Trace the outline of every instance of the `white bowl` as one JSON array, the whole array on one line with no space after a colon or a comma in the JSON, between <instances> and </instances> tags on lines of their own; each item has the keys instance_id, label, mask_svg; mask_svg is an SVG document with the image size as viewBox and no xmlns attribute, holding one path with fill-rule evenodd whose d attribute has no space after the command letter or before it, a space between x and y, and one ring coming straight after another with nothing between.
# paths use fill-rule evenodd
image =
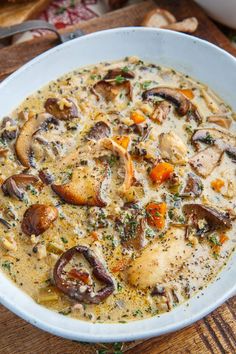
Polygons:
<instances>
[{"instance_id":1,"label":"white bowl","mask_svg":"<svg viewBox=\"0 0 236 354\"><path fill-rule=\"evenodd\" d=\"M119 28L88 35L59 46L39 56L24 66L0 84L0 110L1 117L10 113L28 95L32 93L50 81L69 71L85 65L97 63L101 61L115 60L128 56L136 55L145 60L174 68L205 83L215 90L222 98L236 110L235 84L236 80L236 60L230 55L212 44L193 37L171 31L146 28ZM91 342L110 342L125 341L151 337L177 330L192 323L206 315L229 298L236 290L236 254L229 261L227 266L220 274L217 280L187 302L170 312L157 317L128 323L104 324L86 322L70 318L49 310L37 304L27 295L10 281L4 274L0 271L0 299L1 303L15 313L39 328L60 336L75 340Z\"/></svg>"},{"instance_id":2,"label":"white bowl","mask_svg":"<svg viewBox=\"0 0 236 354\"><path fill-rule=\"evenodd\" d=\"M236 0L195 0L209 15L210 16L217 21L229 27L236 29Z\"/></svg>"}]
</instances>

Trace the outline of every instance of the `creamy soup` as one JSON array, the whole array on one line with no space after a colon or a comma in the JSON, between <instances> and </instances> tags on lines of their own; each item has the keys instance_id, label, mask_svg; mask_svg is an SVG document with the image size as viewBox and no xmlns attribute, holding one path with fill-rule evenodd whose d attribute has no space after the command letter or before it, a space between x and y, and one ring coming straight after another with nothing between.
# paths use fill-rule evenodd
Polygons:
<instances>
[{"instance_id":1,"label":"creamy soup","mask_svg":"<svg viewBox=\"0 0 236 354\"><path fill-rule=\"evenodd\" d=\"M232 253L235 247L236 187L236 127L235 116L230 107L205 85L172 69L144 62L133 56L118 62L104 63L76 70L52 82L29 97L8 117L2 117L0 132L1 185L0 228L0 264L3 271L22 289L38 303L62 314L85 320L101 322L124 322L150 317L169 311L189 298L215 278Z\"/></svg>"}]
</instances>

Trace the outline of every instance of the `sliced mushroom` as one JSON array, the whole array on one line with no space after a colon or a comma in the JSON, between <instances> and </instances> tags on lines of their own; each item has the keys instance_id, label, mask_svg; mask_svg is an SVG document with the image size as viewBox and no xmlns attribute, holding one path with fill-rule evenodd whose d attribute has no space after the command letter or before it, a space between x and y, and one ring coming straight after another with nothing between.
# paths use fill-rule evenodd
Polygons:
<instances>
[{"instance_id":1,"label":"sliced mushroom","mask_svg":"<svg viewBox=\"0 0 236 354\"><path fill-rule=\"evenodd\" d=\"M172 23L162 26L160 27L162 28L176 31L181 32L188 33L192 33L196 31L198 27L198 23L199 25L197 18L193 17L190 17L178 22Z\"/></svg>"},{"instance_id":2,"label":"sliced mushroom","mask_svg":"<svg viewBox=\"0 0 236 354\"><path fill-rule=\"evenodd\" d=\"M186 183L181 193L180 194L181 197L198 197L202 194L203 188L203 184L200 178L194 174L190 172L187 177Z\"/></svg>"},{"instance_id":3,"label":"sliced mushroom","mask_svg":"<svg viewBox=\"0 0 236 354\"><path fill-rule=\"evenodd\" d=\"M140 256L135 259L128 270L127 275L127 279L130 284L140 289L151 288L159 284L162 284L175 277L177 272L181 269L186 261L194 251L192 247L186 247L185 234L185 230L181 228L177 228L171 227L161 241L155 241L144 249Z\"/></svg>"},{"instance_id":4,"label":"sliced mushroom","mask_svg":"<svg viewBox=\"0 0 236 354\"><path fill-rule=\"evenodd\" d=\"M183 211L187 218L192 222L198 227L198 221L201 220L206 220L207 224L207 231L211 231L216 230L220 228L231 228L232 224L232 223L229 212L224 211L216 209L216 208L208 206L201 204L185 204L183 207Z\"/></svg>"},{"instance_id":5,"label":"sliced mushroom","mask_svg":"<svg viewBox=\"0 0 236 354\"><path fill-rule=\"evenodd\" d=\"M118 154L123 161L124 162L125 172L125 176L124 181L120 189L123 193L126 193L134 182L134 168L132 160L130 154L122 147L113 140L109 138L104 138L101 142L101 146L102 146L109 150Z\"/></svg>"},{"instance_id":6,"label":"sliced mushroom","mask_svg":"<svg viewBox=\"0 0 236 354\"><path fill-rule=\"evenodd\" d=\"M76 104L70 99L61 99L61 100L57 98L48 98L45 103L44 105L46 112L47 112L56 118L60 120L67 120L78 117L78 110Z\"/></svg>"},{"instance_id":7,"label":"sliced mushroom","mask_svg":"<svg viewBox=\"0 0 236 354\"><path fill-rule=\"evenodd\" d=\"M6 227L7 229L11 229L11 224L7 221L4 219L0 217L0 223Z\"/></svg>"},{"instance_id":8,"label":"sliced mushroom","mask_svg":"<svg viewBox=\"0 0 236 354\"><path fill-rule=\"evenodd\" d=\"M219 147L214 145L213 145L199 152L191 158L190 158L189 162L193 169L200 175L204 177L205 177L209 176L216 166L218 166L221 160L224 151Z\"/></svg>"},{"instance_id":9,"label":"sliced mushroom","mask_svg":"<svg viewBox=\"0 0 236 354\"><path fill-rule=\"evenodd\" d=\"M116 79L116 77L120 76L127 79L132 79L136 76L135 75L132 71L123 69L124 68L117 68L113 69L109 69L107 73L103 79L104 80L112 80Z\"/></svg>"},{"instance_id":10,"label":"sliced mushroom","mask_svg":"<svg viewBox=\"0 0 236 354\"><path fill-rule=\"evenodd\" d=\"M163 159L167 159L174 164L185 164L187 161L187 148L181 139L178 135L171 131L169 132L160 134L159 139L159 148L161 155Z\"/></svg>"},{"instance_id":11,"label":"sliced mushroom","mask_svg":"<svg viewBox=\"0 0 236 354\"><path fill-rule=\"evenodd\" d=\"M60 256L54 268L53 276L55 284L60 290L71 298L77 301L85 303L94 304L99 304L114 292L115 288L114 283L111 277L107 272L105 267L93 252L87 247L78 245L68 250ZM70 280L68 276L65 271L65 267L72 259L76 254L81 254L92 268L92 274L96 280L104 286L99 290L95 292L93 289L93 283L92 285L84 283L81 279L77 279Z\"/></svg>"},{"instance_id":12,"label":"sliced mushroom","mask_svg":"<svg viewBox=\"0 0 236 354\"><path fill-rule=\"evenodd\" d=\"M49 185L53 183L54 181L54 176L46 169L44 169L39 171L39 177L41 180L45 185Z\"/></svg>"},{"instance_id":13,"label":"sliced mushroom","mask_svg":"<svg viewBox=\"0 0 236 354\"><path fill-rule=\"evenodd\" d=\"M10 141L15 139L17 135L18 129L16 123L13 119L9 117L4 117L1 126L1 138L6 141Z\"/></svg>"},{"instance_id":14,"label":"sliced mushroom","mask_svg":"<svg viewBox=\"0 0 236 354\"><path fill-rule=\"evenodd\" d=\"M214 144L227 153L227 155L235 161L236 159L236 137L232 134L228 132L222 131L213 128L210 128L206 129L202 129L196 130L191 139L193 145L198 149L200 147L198 143L199 142L212 145Z\"/></svg>"},{"instance_id":15,"label":"sliced mushroom","mask_svg":"<svg viewBox=\"0 0 236 354\"><path fill-rule=\"evenodd\" d=\"M145 234L146 228L146 221L142 214L142 212L137 205L133 204L126 204L125 208L129 213L125 213L122 219L118 218L116 219L115 226L116 230L118 231L121 242L124 247L127 248L133 247L134 249L139 250L145 246L146 242Z\"/></svg>"},{"instance_id":16,"label":"sliced mushroom","mask_svg":"<svg viewBox=\"0 0 236 354\"><path fill-rule=\"evenodd\" d=\"M188 99L187 99L185 95L175 89L167 87L156 87L151 89L144 92L143 92L142 96L143 100L151 100L155 97L160 97L172 103L176 106L177 112L180 116L184 116L187 115L187 120L194 119L199 125L202 121L202 119L195 105Z\"/></svg>"},{"instance_id":17,"label":"sliced mushroom","mask_svg":"<svg viewBox=\"0 0 236 354\"><path fill-rule=\"evenodd\" d=\"M167 102L163 100L158 104L156 106L150 117L152 120L161 124L167 117L170 111L171 105Z\"/></svg>"},{"instance_id":18,"label":"sliced mushroom","mask_svg":"<svg viewBox=\"0 0 236 354\"><path fill-rule=\"evenodd\" d=\"M54 192L63 200L68 203L76 205L83 205L104 207L107 204L103 197L104 187L105 183L109 174L109 169L108 164L104 162L97 159L98 160L89 161L88 165L83 165L76 168L73 173L71 181L69 183L60 185L52 184L51 187Z\"/></svg>"},{"instance_id":19,"label":"sliced mushroom","mask_svg":"<svg viewBox=\"0 0 236 354\"><path fill-rule=\"evenodd\" d=\"M87 135L87 139L98 140L102 139L103 138L109 137L111 133L111 130L107 123L103 122L104 121L100 121L96 123L95 124L89 131Z\"/></svg>"},{"instance_id":20,"label":"sliced mushroom","mask_svg":"<svg viewBox=\"0 0 236 354\"><path fill-rule=\"evenodd\" d=\"M124 79L124 81L120 83L118 83L114 80L115 81L110 81L102 80L98 82L93 86L92 91L98 98L103 97L108 103L108 101L112 101L119 95L121 91L125 91L126 96L131 100L132 100L132 87L130 81Z\"/></svg>"},{"instance_id":21,"label":"sliced mushroom","mask_svg":"<svg viewBox=\"0 0 236 354\"><path fill-rule=\"evenodd\" d=\"M176 19L173 14L166 10L159 8L157 8L147 13L147 14L144 18L141 24L141 26L150 27L155 27L160 28L176 22Z\"/></svg>"},{"instance_id":22,"label":"sliced mushroom","mask_svg":"<svg viewBox=\"0 0 236 354\"><path fill-rule=\"evenodd\" d=\"M18 198L19 200L23 200L24 196L24 191L22 188L26 187L29 185L34 184L38 181L38 177L28 174L21 173L19 174L13 175L5 180L2 185L1 187L4 194L10 196Z\"/></svg>"},{"instance_id":23,"label":"sliced mushroom","mask_svg":"<svg viewBox=\"0 0 236 354\"><path fill-rule=\"evenodd\" d=\"M46 205L42 204L34 204L28 208L24 214L24 215L21 226L22 230L25 234L30 236L33 235L37 236L45 232L50 226L57 218L58 217L58 213L57 209L53 206Z\"/></svg>"},{"instance_id":24,"label":"sliced mushroom","mask_svg":"<svg viewBox=\"0 0 236 354\"><path fill-rule=\"evenodd\" d=\"M207 120L209 123L213 123L227 129L229 129L232 123L232 121L229 117L217 115L211 115L213 116L209 116L208 115Z\"/></svg>"},{"instance_id":25,"label":"sliced mushroom","mask_svg":"<svg viewBox=\"0 0 236 354\"><path fill-rule=\"evenodd\" d=\"M55 122L54 121L52 116L46 113L41 113L43 114L36 115L31 118L27 121L25 123L22 128L16 141L15 148L17 156L22 165L29 168L29 167L34 166L34 164L32 160L32 145L33 135L47 123L51 121Z\"/></svg>"}]
</instances>

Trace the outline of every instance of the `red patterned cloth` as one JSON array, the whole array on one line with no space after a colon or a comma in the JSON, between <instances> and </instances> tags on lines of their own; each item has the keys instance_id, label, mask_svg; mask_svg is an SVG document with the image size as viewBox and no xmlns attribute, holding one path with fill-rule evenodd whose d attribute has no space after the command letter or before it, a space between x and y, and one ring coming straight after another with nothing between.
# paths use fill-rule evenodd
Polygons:
<instances>
[{"instance_id":1,"label":"red patterned cloth","mask_svg":"<svg viewBox=\"0 0 236 354\"><path fill-rule=\"evenodd\" d=\"M84 0L80 1L74 0L56 0L58 1L53 1L40 17L40 18L49 22L55 25L57 29L65 28L66 26L75 24L79 22L91 19L100 15L99 0Z\"/></svg>"}]
</instances>

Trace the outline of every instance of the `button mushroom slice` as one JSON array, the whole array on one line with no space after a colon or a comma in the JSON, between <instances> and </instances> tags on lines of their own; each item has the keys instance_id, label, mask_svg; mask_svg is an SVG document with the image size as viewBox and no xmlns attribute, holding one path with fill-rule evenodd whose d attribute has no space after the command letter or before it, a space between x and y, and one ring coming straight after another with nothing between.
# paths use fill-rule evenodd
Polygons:
<instances>
[{"instance_id":1,"label":"button mushroom slice","mask_svg":"<svg viewBox=\"0 0 236 354\"><path fill-rule=\"evenodd\" d=\"M89 131L86 137L90 140L99 140L103 138L109 137L111 133L111 130L107 123L106 123L102 121L98 121L100 122L96 122Z\"/></svg>"},{"instance_id":2,"label":"button mushroom slice","mask_svg":"<svg viewBox=\"0 0 236 354\"><path fill-rule=\"evenodd\" d=\"M197 154L190 158L189 162L191 166L195 171L198 174L203 177L208 177L211 173L215 168L215 167L219 165L223 154L223 150L220 147L213 145L197 153Z\"/></svg>"},{"instance_id":3,"label":"button mushroom slice","mask_svg":"<svg viewBox=\"0 0 236 354\"><path fill-rule=\"evenodd\" d=\"M159 148L161 155L163 159L167 159L174 164L185 164L187 161L187 148L181 139L178 135L171 131L167 133L163 133L159 135Z\"/></svg>"},{"instance_id":4,"label":"button mushroom slice","mask_svg":"<svg viewBox=\"0 0 236 354\"><path fill-rule=\"evenodd\" d=\"M41 180L45 185L49 185L53 183L54 181L54 176L46 169L42 169L44 170L40 170L38 175Z\"/></svg>"},{"instance_id":5,"label":"button mushroom slice","mask_svg":"<svg viewBox=\"0 0 236 354\"><path fill-rule=\"evenodd\" d=\"M1 138L5 141L10 141L15 139L17 135L18 129L16 123L13 119L9 117L4 117L6 118L3 118L1 126Z\"/></svg>"},{"instance_id":6,"label":"button mushroom slice","mask_svg":"<svg viewBox=\"0 0 236 354\"><path fill-rule=\"evenodd\" d=\"M187 177L185 186L184 187L180 194L181 197L198 197L202 194L203 188L203 184L200 178L194 174L190 172Z\"/></svg>"},{"instance_id":7,"label":"button mushroom slice","mask_svg":"<svg viewBox=\"0 0 236 354\"><path fill-rule=\"evenodd\" d=\"M132 100L132 88L131 84L129 80L123 79L125 80L119 83L118 83L114 80L108 80L110 81L102 80L98 82L93 86L92 91L97 97L98 98L103 97L107 102L112 101L119 95L121 91L125 91L125 93L129 100Z\"/></svg>"},{"instance_id":8,"label":"button mushroom slice","mask_svg":"<svg viewBox=\"0 0 236 354\"><path fill-rule=\"evenodd\" d=\"M99 304L114 292L115 288L113 280L107 272L105 267L92 250L85 246L78 245L68 250L60 256L54 267L53 276L55 284L62 292L71 298L83 303L92 304ZM102 286L99 290L95 291L92 285L84 283L83 280L77 279L70 280L67 272L66 274L65 268L75 255L78 255L81 254L92 268L92 275Z\"/></svg>"},{"instance_id":9,"label":"button mushroom slice","mask_svg":"<svg viewBox=\"0 0 236 354\"><path fill-rule=\"evenodd\" d=\"M183 94L172 88L166 87L156 87L143 92L142 96L143 100L150 100L154 98L155 97L160 97L172 103L176 106L177 111L180 116L185 116L190 108L190 102Z\"/></svg>"},{"instance_id":10,"label":"button mushroom slice","mask_svg":"<svg viewBox=\"0 0 236 354\"><path fill-rule=\"evenodd\" d=\"M185 204L183 207L183 211L186 217L194 223L195 223L196 225L199 220L203 220L205 219L208 225L208 230L206 231L211 231L216 230L220 228L230 228L232 227L232 223L231 218L229 212L220 210L213 207L201 204L196 204L190 203L192 204Z\"/></svg>"},{"instance_id":11,"label":"button mushroom slice","mask_svg":"<svg viewBox=\"0 0 236 354\"><path fill-rule=\"evenodd\" d=\"M46 112L47 112L56 118L60 120L67 120L78 117L78 110L76 104L71 99L67 99L63 98L61 100L57 98L48 98L45 103L44 105Z\"/></svg>"},{"instance_id":12,"label":"button mushroom slice","mask_svg":"<svg viewBox=\"0 0 236 354\"><path fill-rule=\"evenodd\" d=\"M23 200L24 196L24 192L23 188L29 185L34 184L40 180L36 176L28 174L22 173L18 174L16 174L11 176L4 181L1 187L4 194L10 196L18 198L19 200Z\"/></svg>"},{"instance_id":13,"label":"button mushroom slice","mask_svg":"<svg viewBox=\"0 0 236 354\"><path fill-rule=\"evenodd\" d=\"M151 288L159 284L165 283L175 277L177 272L184 266L184 264L194 251L194 249L187 246L185 238L185 230L181 228L176 228L172 227L166 233L162 241L159 240L147 246L143 251L139 257L138 257L132 262L130 267L127 272L127 281L132 285L140 289Z\"/></svg>"},{"instance_id":14,"label":"button mushroom slice","mask_svg":"<svg viewBox=\"0 0 236 354\"><path fill-rule=\"evenodd\" d=\"M76 205L82 205L103 207L107 205L107 203L104 199L104 187L106 183L107 179L109 175L109 169L108 164L103 161L97 160L90 161L87 165L80 166L75 169L72 175L72 179L69 183L61 185L52 184L51 187L54 192L63 200L68 203Z\"/></svg>"},{"instance_id":15,"label":"button mushroom slice","mask_svg":"<svg viewBox=\"0 0 236 354\"><path fill-rule=\"evenodd\" d=\"M150 117L152 120L161 124L167 117L170 111L171 106L168 102L164 101L162 101L158 104L157 104L155 108Z\"/></svg>"},{"instance_id":16,"label":"button mushroom slice","mask_svg":"<svg viewBox=\"0 0 236 354\"><path fill-rule=\"evenodd\" d=\"M18 159L22 165L28 168L35 165L34 164L32 160L32 145L33 135L47 123L51 121L53 121L54 123L53 117L47 113L41 113L43 114L36 115L32 117L27 121L25 123L22 128L16 141L15 148L16 154Z\"/></svg>"},{"instance_id":17,"label":"button mushroom slice","mask_svg":"<svg viewBox=\"0 0 236 354\"><path fill-rule=\"evenodd\" d=\"M176 22L176 19L173 14L166 10L159 8L157 8L147 13L147 14L144 18L141 24L141 26L150 27L155 27L160 28Z\"/></svg>"},{"instance_id":18,"label":"button mushroom slice","mask_svg":"<svg viewBox=\"0 0 236 354\"><path fill-rule=\"evenodd\" d=\"M50 226L57 218L58 216L58 212L56 207L48 205L40 204L34 204L28 208L24 214L21 226L22 231L27 235L31 236L32 235L38 236L39 235L45 232Z\"/></svg>"},{"instance_id":19,"label":"button mushroom slice","mask_svg":"<svg viewBox=\"0 0 236 354\"><path fill-rule=\"evenodd\" d=\"M118 144L113 140L109 138L105 138L101 140L101 146L113 152L118 154L123 161L124 162L125 172L125 176L124 181L120 189L122 193L126 193L134 182L134 166L130 155L122 146Z\"/></svg>"},{"instance_id":20,"label":"button mushroom slice","mask_svg":"<svg viewBox=\"0 0 236 354\"><path fill-rule=\"evenodd\" d=\"M135 78L135 74L132 71L123 69L124 68L115 68L113 69L109 69L107 73L103 79L104 80L112 80L116 79L117 76L120 76L127 79L131 79Z\"/></svg>"},{"instance_id":21,"label":"button mushroom slice","mask_svg":"<svg viewBox=\"0 0 236 354\"><path fill-rule=\"evenodd\" d=\"M235 136L227 131L223 131L213 128L202 128L204 129L199 129L195 131L191 138L191 142L198 150L199 146L198 142L200 142L211 145L214 144L218 143L222 143L226 146L226 150L227 150L227 146L236 146L236 136Z\"/></svg>"},{"instance_id":22,"label":"button mushroom slice","mask_svg":"<svg viewBox=\"0 0 236 354\"><path fill-rule=\"evenodd\" d=\"M173 88L167 87L156 87L143 92L142 96L143 100L151 100L155 97L160 97L172 103L176 106L177 113L181 116L183 116L187 115L187 120L194 119L199 125L202 121L202 118L199 113L196 106L188 99L186 97L184 94Z\"/></svg>"},{"instance_id":23,"label":"button mushroom slice","mask_svg":"<svg viewBox=\"0 0 236 354\"><path fill-rule=\"evenodd\" d=\"M216 115L211 115L213 116L208 116L207 118L207 122L212 123L213 123L222 127L226 129L229 129L232 123L232 119L228 117L224 116Z\"/></svg>"}]
</instances>

